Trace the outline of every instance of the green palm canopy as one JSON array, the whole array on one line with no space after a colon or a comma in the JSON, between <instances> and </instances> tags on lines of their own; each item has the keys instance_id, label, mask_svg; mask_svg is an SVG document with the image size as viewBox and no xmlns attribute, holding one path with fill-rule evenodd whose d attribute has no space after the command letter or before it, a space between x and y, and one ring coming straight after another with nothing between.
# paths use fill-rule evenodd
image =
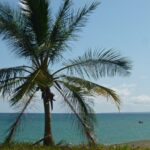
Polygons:
<instances>
[{"instance_id":1,"label":"green palm canopy","mask_svg":"<svg viewBox=\"0 0 150 150\"><path fill-rule=\"evenodd\" d=\"M73 59L64 59L63 54L70 48L69 41L75 40L79 31L84 27L90 13L97 8L99 4L98 2L94 2L81 8L76 11L72 8L73 4L71 0L62 0L62 4L57 13L52 15L49 0L20 0L20 8L17 10L13 10L9 5L0 4L0 33L4 41L5 39L10 45L11 43L12 52L21 58L24 58L29 61L28 65L24 65L13 67L0 69L0 91L3 96L9 95L9 101L12 106L22 104L22 109L14 122L10 128L7 136L5 142L11 142L23 114L33 99L36 93L40 92L44 106L45 118L44 138L43 139L45 145L53 145L54 142L51 131L51 117L50 115L53 108L54 95L58 94L62 96L62 99L74 114L78 122L78 126L87 139L89 143L95 143L94 130L94 122L95 124L94 112L90 102L95 95L100 95L112 99L119 107L120 100L117 94L111 89L94 83L88 80L89 78L98 79L105 76L126 75L130 74L131 64L126 58L120 56L116 51L110 50L95 50L97 51L87 50L84 55ZM55 89L56 93L52 93L52 88ZM56 64L60 69L56 70Z\"/></svg>"}]
</instances>

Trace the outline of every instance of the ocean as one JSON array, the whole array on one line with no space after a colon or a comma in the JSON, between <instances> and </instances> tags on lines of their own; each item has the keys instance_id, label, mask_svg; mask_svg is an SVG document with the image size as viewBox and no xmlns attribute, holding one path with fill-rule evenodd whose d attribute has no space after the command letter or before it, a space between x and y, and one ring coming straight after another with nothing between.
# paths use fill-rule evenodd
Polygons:
<instances>
[{"instance_id":1,"label":"ocean","mask_svg":"<svg viewBox=\"0 0 150 150\"><path fill-rule=\"evenodd\" d=\"M98 143L107 144L112 144L121 143L138 140L149 140L150 138L150 113L108 113L104 114L96 114L97 122L97 124L95 128L95 131ZM65 143L75 144L86 143L86 142L85 138L81 135L76 124L71 121L73 116L72 114L52 114L52 130L53 136L57 144L61 141ZM44 115L42 114L26 114L23 118L16 136L15 140L19 142L34 142L42 138L43 136L44 119ZM1 114L0 115L0 143L2 143L9 127L13 120L16 115L17 114L13 114L3 113Z\"/></svg>"}]
</instances>

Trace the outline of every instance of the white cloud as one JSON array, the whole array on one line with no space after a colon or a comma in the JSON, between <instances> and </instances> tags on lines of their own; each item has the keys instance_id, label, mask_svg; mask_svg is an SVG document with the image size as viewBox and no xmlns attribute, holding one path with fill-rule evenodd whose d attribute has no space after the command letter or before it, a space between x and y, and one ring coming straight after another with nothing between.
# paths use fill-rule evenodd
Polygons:
<instances>
[{"instance_id":1,"label":"white cloud","mask_svg":"<svg viewBox=\"0 0 150 150\"><path fill-rule=\"evenodd\" d=\"M120 97L125 98L126 98L132 95L133 92L136 86L136 84L124 84L124 83L121 85L116 87L112 87L112 89L116 91L119 96L120 94Z\"/></svg>"},{"instance_id":2,"label":"white cloud","mask_svg":"<svg viewBox=\"0 0 150 150\"><path fill-rule=\"evenodd\" d=\"M130 103L131 104L130 100L128 99L134 95L131 95L135 92L133 92L136 86L136 84L121 84L121 85L113 87L109 86L107 87L109 87L115 91L120 97L121 101L121 107L120 107L121 109L126 105ZM95 104L95 108L96 112L118 112L118 110L114 102L110 99L105 98L100 96L98 96L97 98L96 96Z\"/></svg>"},{"instance_id":3,"label":"white cloud","mask_svg":"<svg viewBox=\"0 0 150 150\"><path fill-rule=\"evenodd\" d=\"M126 97L131 95L131 90L130 92L129 88L122 88L118 89L113 89L122 97Z\"/></svg>"},{"instance_id":4,"label":"white cloud","mask_svg":"<svg viewBox=\"0 0 150 150\"><path fill-rule=\"evenodd\" d=\"M150 105L150 96L148 95L138 95L140 96L132 97L133 101L131 101L135 104L146 104Z\"/></svg>"},{"instance_id":5,"label":"white cloud","mask_svg":"<svg viewBox=\"0 0 150 150\"><path fill-rule=\"evenodd\" d=\"M128 105L133 104L133 100L134 101L132 97L135 97L136 89L137 85L133 83L129 84L124 83L120 85L112 88L115 92L116 90L116 93L120 96L121 102L121 109L124 108L125 105Z\"/></svg>"}]
</instances>

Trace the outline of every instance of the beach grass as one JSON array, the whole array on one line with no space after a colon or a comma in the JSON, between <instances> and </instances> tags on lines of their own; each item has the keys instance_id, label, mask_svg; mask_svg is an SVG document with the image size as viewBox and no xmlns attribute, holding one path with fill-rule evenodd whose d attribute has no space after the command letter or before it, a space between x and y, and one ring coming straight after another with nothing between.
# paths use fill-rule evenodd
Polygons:
<instances>
[{"instance_id":1,"label":"beach grass","mask_svg":"<svg viewBox=\"0 0 150 150\"><path fill-rule=\"evenodd\" d=\"M6 145L0 146L0 150L148 150L148 148L140 147L134 147L126 145L120 146L118 145L117 147L116 145L108 146L99 145L90 147L86 145L72 146L55 146L51 147L47 146L48 147L44 146L39 146L41 145L34 146L30 144L14 144L12 145Z\"/></svg>"}]
</instances>

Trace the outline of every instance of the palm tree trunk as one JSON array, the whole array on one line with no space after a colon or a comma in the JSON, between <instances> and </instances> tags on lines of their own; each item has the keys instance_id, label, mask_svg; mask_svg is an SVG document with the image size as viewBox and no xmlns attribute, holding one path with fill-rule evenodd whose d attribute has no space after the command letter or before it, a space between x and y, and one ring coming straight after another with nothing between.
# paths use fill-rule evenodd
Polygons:
<instances>
[{"instance_id":1,"label":"palm tree trunk","mask_svg":"<svg viewBox=\"0 0 150 150\"><path fill-rule=\"evenodd\" d=\"M51 99L48 99L51 97L49 97L51 93L50 92L49 88L44 88L46 89L42 90L42 95L44 106L45 119L45 123L44 136L43 144L46 145L54 145L54 142L52 137L51 124L51 120L50 107L50 103L49 103Z\"/></svg>"}]
</instances>

